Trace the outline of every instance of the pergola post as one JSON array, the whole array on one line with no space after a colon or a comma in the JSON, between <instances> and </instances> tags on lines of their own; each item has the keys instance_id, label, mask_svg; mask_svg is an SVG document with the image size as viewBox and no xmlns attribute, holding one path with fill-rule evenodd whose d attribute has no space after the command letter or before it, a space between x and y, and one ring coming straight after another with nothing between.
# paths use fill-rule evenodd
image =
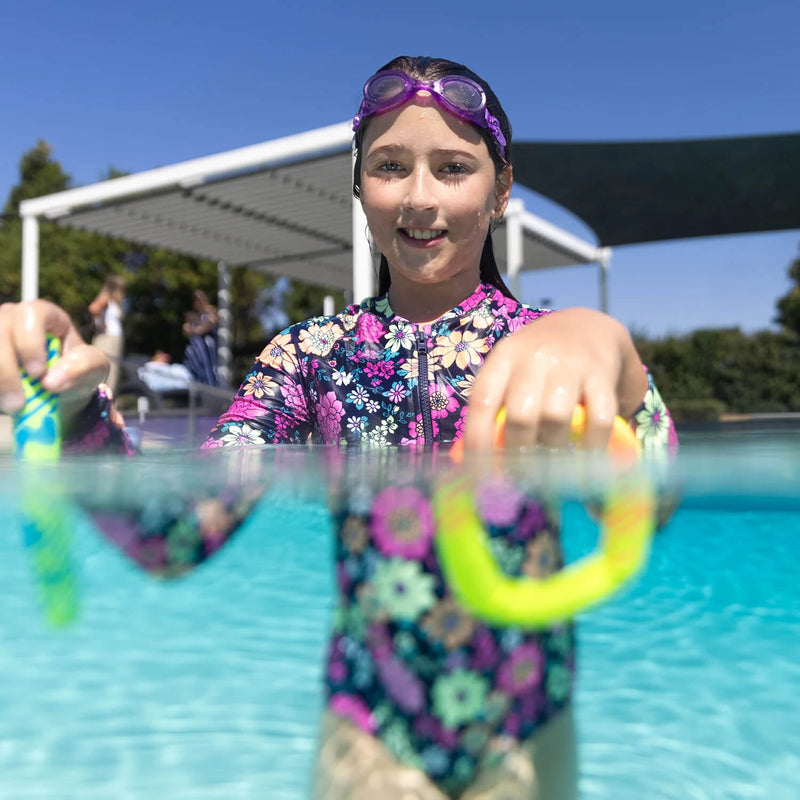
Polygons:
<instances>
[{"instance_id":1,"label":"pergola post","mask_svg":"<svg viewBox=\"0 0 800 800\"><path fill-rule=\"evenodd\" d=\"M37 299L38 295L39 253L39 229L38 218L33 215L24 215L22 219L22 264L21 301L28 301Z\"/></svg>"},{"instance_id":2,"label":"pergola post","mask_svg":"<svg viewBox=\"0 0 800 800\"><path fill-rule=\"evenodd\" d=\"M231 387L232 367L232 322L230 284L230 270L227 262L220 260L218 264L218 316L217 339L217 368L219 383L224 388Z\"/></svg>"},{"instance_id":3,"label":"pergola post","mask_svg":"<svg viewBox=\"0 0 800 800\"><path fill-rule=\"evenodd\" d=\"M608 313L608 274L611 258L611 248L605 248L600 249L600 257L598 260L599 299L600 310L605 313Z\"/></svg>"},{"instance_id":4,"label":"pergola post","mask_svg":"<svg viewBox=\"0 0 800 800\"><path fill-rule=\"evenodd\" d=\"M520 273L523 265L524 256L523 243L523 228L521 215L524 210L524 205L522 200L515 198L509 201L504 218L506 233L506 268L510 283L510 288L514 296L519 299L521 291Z\"/></svg>"}]
</instances>

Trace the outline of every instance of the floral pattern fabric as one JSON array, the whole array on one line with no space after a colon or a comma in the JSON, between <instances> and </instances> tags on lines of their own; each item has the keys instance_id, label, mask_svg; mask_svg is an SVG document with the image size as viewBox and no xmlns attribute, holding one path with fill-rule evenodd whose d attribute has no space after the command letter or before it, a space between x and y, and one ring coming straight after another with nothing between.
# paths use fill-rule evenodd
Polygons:
<instances>
[{"instance_id":1,"label":"floral pattern fabric","mask_svg":"<svg viewBox=\"0 0 800 800\"><path fill-rule=\"evenodd\" d=\"M380 740L399 761L424 771L445 792L456 796L472 781L479 768L504 751L504 742L524 740L570 701L575 665L573 625L563 624L542 632L493 627L471 616L451 595L435 552L430 476L417 469L404 474L393 468L350 479L330 500L336 532L336 575L338 600L326 671L328 706ZM476 493L476 507L487 529L491 550L501 569L509 575L544 578L562 567L558 508L527 498L510 479L498 476L483 483Z\"/></svg>"},{"instance_id":2,"label":"floral pattern fabric","mask_svg":"<svg viewBox=\"0 0 800 800\"><path fill-rule=\"evenodd\" d=\"M481 285L468 299L430 325L416 325L394 315L387 297L371 298L332 317L320 317L292 326L275 337L264 349L243 382L231 406L210 435L206 446L276 443L305 443L417 446L454 441L462 434L468 398L474 377L494 343L547 312L512 301L490 285Z\"/></svg>"}]
</instances>

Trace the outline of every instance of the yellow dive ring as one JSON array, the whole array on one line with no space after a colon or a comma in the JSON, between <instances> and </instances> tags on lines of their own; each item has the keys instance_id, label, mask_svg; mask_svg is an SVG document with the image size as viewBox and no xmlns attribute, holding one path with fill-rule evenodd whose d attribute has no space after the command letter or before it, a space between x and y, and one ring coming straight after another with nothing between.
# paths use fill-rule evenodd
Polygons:
<instances>
[{"instance_id":1,"label":"yellow dive ring","mask_svg":"<svg viewBox=\"0 0 800 800\"><path fill-rule=\"evenodd\" d=\"M434 493L433 508L437 531L436 548L445 578L455 598L473 615L493 625L541 629L573 617L607 598L645 566L655 525L656 509L654 493L644 477L629 473L620 475L610 490L602 513L600 546L595 552L544 579L510 577L501 571L491 553L486 532L476 512L469 479L465 476L446 483ZM608 449L616 456L623 456L627 460L640 454L638 439L624 420L616 418ZM585 411L578 405L572 422L573 438L581 433L585 424Z\"/></svg>"}]
</instances>

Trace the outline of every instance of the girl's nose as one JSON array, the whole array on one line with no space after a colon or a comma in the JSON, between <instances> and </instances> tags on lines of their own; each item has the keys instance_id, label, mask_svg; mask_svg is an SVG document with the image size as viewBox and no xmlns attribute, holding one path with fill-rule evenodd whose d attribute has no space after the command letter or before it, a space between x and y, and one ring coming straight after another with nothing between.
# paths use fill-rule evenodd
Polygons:
<instances>
[{"instance_id":1,"label":"girl's nose","mask_svg":"<svg viewBox=\"0 0 800 800\"><path fill-rule=\"evenodd\" d=\"M408 176L406 196L404 200L404 207L410 210L428 210L437 208L437 203L434 178L429 171L423 168L417 168Z\"/></svg>"}]
</instances>

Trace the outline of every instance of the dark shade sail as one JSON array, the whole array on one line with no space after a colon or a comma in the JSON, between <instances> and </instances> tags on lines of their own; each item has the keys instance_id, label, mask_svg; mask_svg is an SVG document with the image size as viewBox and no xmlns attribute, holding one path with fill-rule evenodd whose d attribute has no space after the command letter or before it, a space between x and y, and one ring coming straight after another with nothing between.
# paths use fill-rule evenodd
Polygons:
<instances>
[{"instance_id":1,"label":"dark shade sail","mask_svg":"<svg viewBox=\"0 0 800 800\"><path fill-rule=\"evenodd\" d=\"M601 245L608 246L694 237L800 228L800 133L711 139L582 143L520 142L513 144L514 180L556 202L581 218L596 234Z\"/></svg>"}]
</instances>

